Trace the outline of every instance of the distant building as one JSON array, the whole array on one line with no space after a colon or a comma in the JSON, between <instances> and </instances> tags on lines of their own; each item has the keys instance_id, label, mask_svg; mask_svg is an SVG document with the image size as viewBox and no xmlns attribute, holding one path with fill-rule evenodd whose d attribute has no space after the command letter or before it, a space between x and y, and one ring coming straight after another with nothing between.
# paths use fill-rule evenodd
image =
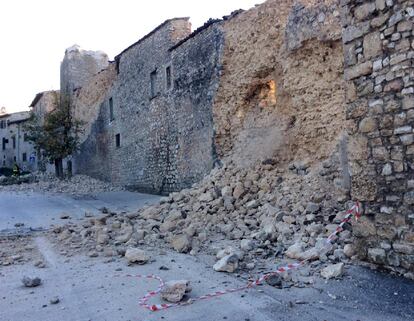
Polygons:
<instances>
[{"instance_id":1,"label":"distant building","mask_svg":"<svg viewBox=\"0 0 414 321\"><path fill-rule=\"evenodd\" d=\"M30 112L24 112L19 112L7 114L7 113L0 114L0 163L1 167L12 167L14 163L17 163L22 170L34 170L38 167L36 161L37 157L36 152L31 142L29 142L23 128L23 124L30 118Z\"/></svg>"},{"instance_id":2,"label":"distant building","mask_svg":"<svg viewBox=\"0 0 414 321\"><path fill-rule=\"evenodd\" d=\"M37 116L41 123L43 123L46 115L56 109L60 98L60 91L56 91L52 90L53 91L47 91L38 93L33 100L30 105L31 111ZM54 166L48 163L48 161L42 157L41 151L36 151L37 156L36 159L36 169L50 172L54 172ZM64 168L67 168L66 163L68 162L64 162Z\"/></svg>"}]
</instances>

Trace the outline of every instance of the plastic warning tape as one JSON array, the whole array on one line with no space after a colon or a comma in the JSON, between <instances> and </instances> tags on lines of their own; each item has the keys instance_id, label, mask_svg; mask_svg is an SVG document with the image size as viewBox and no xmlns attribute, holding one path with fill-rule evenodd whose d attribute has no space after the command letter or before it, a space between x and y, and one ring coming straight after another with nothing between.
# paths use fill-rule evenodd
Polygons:
<instances>
[{"instance_id":1,"label":"plastic warning tape","mask_svg":"<svg viewBox=\"0 0 414 321\"><path fill-rule=\"evenodd\" d=\"M198 301L214 298L227 294L242 291L257 286L273 275L281 274L288 271L297 269L306 264L311 260L307 259L299 262L291 263L281 267L274 271L263 275L259 278L253 281L252 281L241 287L217 291L200 296L195 298L191 298L184 302L160 304L148 304L148 301L162 291L165 284L162 278L156 275L150 274L152 275L123 275L127 277L131 277L149 279L154 279L159 281L159 287L154 291L150 291L138 300L139 306L154 312L180 306L188 305ZM359 202L357 202L352 207L352 208L347 211L345 216L337 227L328 237L324 246L330 246L334 241L339 233L343 231L344 224L349 223L354 215L357 221L361 215L361 207Z\"/></svg>"}]
</instances>

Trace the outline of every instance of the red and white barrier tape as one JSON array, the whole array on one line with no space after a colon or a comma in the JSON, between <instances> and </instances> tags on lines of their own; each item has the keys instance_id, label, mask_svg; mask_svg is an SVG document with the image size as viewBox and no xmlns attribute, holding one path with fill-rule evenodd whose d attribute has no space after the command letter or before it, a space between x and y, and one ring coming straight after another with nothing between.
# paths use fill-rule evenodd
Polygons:
<instances>
[{"instance_id":1,"label":"red and white barrier tape","mask_svg":"<svg viewBox=\"0 0 414 321\"><path fill-rule=\"evenodd\" d=\"M157 290L148 292L143 297L138 300L140 306L153 312L163 310L174 307L187 305L195 302L212 298L224 295L249 289L260 284L272 275L280 274L287 271L297 269L309 262L309 259L298 262L285 265L287 266L280 267L275 271L264 275L254 281L250 282L244 286L237 288L223 290L210 293L194 298L190 298L188 301L176 303L160 304L153 304L155 305L148 304L149 299L157 295L163 288L165 284L162 278L156 275L124 275L127 277L132 277L150 279L155 279L159 281L159 285ZM357 221L361 215L361 210L360 203L358 202L347 211L345 216L336 229L328 237L325 244L328 246L332 244L338 234L343 231L343 225L351 221L352 216L355 215Z\"/></svg>"}]
</instances>

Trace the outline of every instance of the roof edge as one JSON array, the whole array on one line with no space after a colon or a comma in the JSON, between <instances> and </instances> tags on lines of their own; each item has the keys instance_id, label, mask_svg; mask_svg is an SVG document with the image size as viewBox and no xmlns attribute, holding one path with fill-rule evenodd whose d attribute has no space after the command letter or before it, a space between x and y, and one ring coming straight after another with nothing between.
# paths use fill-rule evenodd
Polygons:
<instances>
[{"instance_id":1,"label":"roof edge","mask_svg":"<svg viewBox=\"0 0 414 321\"><path fill-rule=\"evenodd\" d=\"M166 20L151 31L147 34L134 43L129 46L120 53L113 58L115 59L113 60L118 61L123 54L129 50L142 42L148 38L166 25L172 21L183 20L189 21L190 19L190 17L178 17L169 19Z\"/></svg>"}]
</instances>

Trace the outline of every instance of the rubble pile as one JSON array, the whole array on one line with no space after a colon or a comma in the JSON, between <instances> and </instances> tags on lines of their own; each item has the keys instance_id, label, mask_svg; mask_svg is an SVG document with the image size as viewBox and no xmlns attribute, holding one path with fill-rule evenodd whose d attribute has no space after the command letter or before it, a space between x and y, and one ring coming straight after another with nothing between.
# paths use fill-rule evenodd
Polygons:
<instances>
[{"instance_id":1,"label":"rubble pile","mask_svg":"<svg viewBox=\"0 0 414 321\"><path fill-rule=\"evenodd\" d=\"M3 186L0 185L0 191L5 191L28 192L26 191L37 192L64 193L80 195L85 194L94 194L104 192L122 190L122 187L116 187L110 184L90 177L85 175L76 175L63 180L58 179L55 175L44 173L37 173L30 176L30 180L26 181L30 183L21 182L18 184Z\"/></svg>"},{"instance_id":2,"label":"rubble pile","mask_svg":"<svg viewBox=\"0 0 414 321\"><path fill-rule=\"evenodd\" d=\"M350 205L348 192L341 188L341 176L337 160L333 159L311 167L305 163L293 163L284 169L279 168L272 160L257 163L250 168L239 168L231 162L215 169L201 182L188 189L172 194L162 199L159 204L143 208L135 213L112 213L104 209L101 216L86 219L80 226L71 223L53 229L53 238L59 243L64 245L62 253L70 256L77 251L88 251L90 257L102 256L113 258L125 256L129 264L134 263L144 264L150 259L146 253L140 249L150 246L161 248L171 248L178 252L194 255L204 253L216 256L215 270L228 272L249 271L262 267L265 261L274 263L288 258L296 260L307 259L313 260L312 266L330 262L345 262L353 256L351 225L346 226L339 239L332 247L324 251L325 239L336 227L345 214Z\"/></svg>"},{"instance_id":3,"label":"rubble pile","mask_svg":"<svg viewBox=\"0 0 414 321\"><path fill-rule=\"evenodd\" d=\"M0 266L19 265L23 265L29 262L34 262L34 266L41 268L45 267L42 257L35 245L33 243L31 237L25 236L0 236Z\"/></svg>"}]
</instances>

